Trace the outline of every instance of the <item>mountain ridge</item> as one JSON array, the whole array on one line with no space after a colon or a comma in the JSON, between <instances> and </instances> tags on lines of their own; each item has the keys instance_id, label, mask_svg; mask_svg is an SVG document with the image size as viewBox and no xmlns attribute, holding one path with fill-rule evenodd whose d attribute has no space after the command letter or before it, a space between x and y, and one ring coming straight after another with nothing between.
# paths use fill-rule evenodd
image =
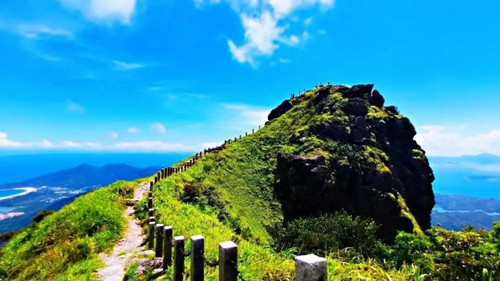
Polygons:
<instances>
[{"instance_id":1,"label":"mountain ridge","mask_svg":"<svg viewBox=\"0 0 500 281\"><path fill-rule=\"evenodd\" d=\"M47 174L37 177L19 182L0 185L0 188L25 187L25 186L36 187L46 186L59 187L69 187L75 189L105 185L118 180L129 180L142 177L144 175L152 174L160 168L153 166L142 168L137 168L127 164L115 163L117 164L108 164L101 166L86 164L82 164L75 167Z\"/></svg>"}]
</instances>

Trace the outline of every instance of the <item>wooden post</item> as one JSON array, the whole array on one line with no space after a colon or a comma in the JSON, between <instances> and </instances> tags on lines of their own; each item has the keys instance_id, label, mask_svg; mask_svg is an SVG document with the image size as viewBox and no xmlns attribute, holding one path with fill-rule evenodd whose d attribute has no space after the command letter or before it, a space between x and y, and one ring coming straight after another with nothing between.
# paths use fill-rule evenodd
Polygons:
<instances>
[{"instance_id":1,"label":"wooden post","mask_svg":"<svg viewBox=\"0 0 500 281\"><path fill-rule=\"evenodd\" d=\"M156 218L153 216L151 216L147 219L149 219L149 223L154 222L156 222Z\"/></svg>"},{"instance_id":2,"label":"wooden post","mask_svg":"<svg viewBox=\"0 0 500 281\"><path fill-rule=\"evenodd\" d=\"M150 197L148 199L148 209L154 208L153 207L153 199L154 198Z\"/></svg>"},{"instance_id":3,"label":"wooden post","mask_svg":"<svg viewBox=\"0 0 500 281\"><path fill-rule=\"evenodd\" d=\"M154 245L154 238L155 222L150 222L149 225L148 245L149 250L150 249L153 249Z\"/></svg>"},{"instance_id":4,"label":"wooden post","mask_svg":"<svg viewBox=\"0 0 500 281\"><path fill-rule=\"evenodd\" d=\"M204 239L202 235L191 236L191 281L204 281Z\"/></svg>"},{"instance_id":5,"label":"wooden post","mask_svg":"<svg viewBox=\"0 0 500 281\"><path fill-rule=\"evenodd\" d=\"M157 176L158 180L161 180L161 172L157 172Z\"/></svg>"},{"instance_id":6,"label":"wooden post","mask_svg":"<svg viewBox=\"0 0 500 281\"><path fill-rule=\"evenodd\" d=\"M154 180L155 184L158 183L158 176L155 176Z\"/></svg>"},{"instance_id":7,"label":"wooden post","mask_svg":"<svg viewBox=\"0 0 500 281\"><path fill-rule=\"evenodd\" d=\"M163 237L164 225L162 224L157 224L156 227L156 246L155 257L162 257L163 251Z\"/></svg>"},{"instance_id":8,"label":"wooden post","mask_svg":"<svg viewBox=\"0 0 500 281\"><path fill-rule=\"evenodd\" d=\"M308 255L295 257L296 273L296 281L316 281L320 280L326 281L327 279L326 259L317 256L312 254Z\"/></svg>"},{"instance_id":9,"label":"wooden post","mask_svg":"<svg viewBox=\"0 0 500 281\"><path fill-rule=\"evenodd\" d=\"M149 208L148 211L148 216L150 217L154 217L154 208Z\"/></svg>"},{"instance_id":10,"label":"wooden post","mask_svg":"<svg viewBox=\"0 0 500 281\"><path fill-rule=\"evenodd\" d=\"M226 241L228 242L223 242L219 244L219 281L237 281L238 272L237 267L237 245L231 241Z\"/></svg>"},{"instance_id":11,"label":"wooden post","mask_svg":"<svg viewBox=\"0 0 500 281\"><path fill-rule=\"evenodd\" d=\"M174 251L175 255L174 266L174 281L183 281L184 265L184 237L182 236L178 236L174 237Z\"/></svg>"},{"instance_id":12,"label":"wooden post","mask_svg":"<svg viewBox=\"0 0 500 281\"><path fill-rule=\"evenodd\" d=\"M153 191L153 187L154 185L153 181L150 181L150 191Z\"/></svg>"},{"instance_id":13,"label":"wooden post","mask_svg":"<svg viewBox=\"0 0 500 281\"><path fill-rule=\"evenodd\" d=\"M166 226L165 228L164 226L164 231L163 235L164 243L163 265L163 269L165 270L172 265L172 246L173 230L172 226Z\"/></svg>"}]
</instances>

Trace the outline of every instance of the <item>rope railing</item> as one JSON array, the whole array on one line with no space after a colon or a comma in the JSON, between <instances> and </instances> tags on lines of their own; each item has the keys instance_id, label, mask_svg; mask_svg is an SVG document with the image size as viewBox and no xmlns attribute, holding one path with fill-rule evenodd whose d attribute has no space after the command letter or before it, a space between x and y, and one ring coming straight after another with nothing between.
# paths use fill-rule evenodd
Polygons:
<instances>
[{"instance_id":1,"label":"rope railing","mask_svg":"<svg viewBox=\"0 0 500 281\"><path fill-rule=\"evenodd\" d=\"M172 226L167 226L163 224L157 223L155 216L153 193L154 186L163 180L173 175L181 173L185 171L208 153L216 153L224 149L224 148L233 141L229 139L219 146L206 149L202 152L196 153L193 157L176 167L167 167L162 169L156 173L154 179L150 182L147 203L148 224L147 245L149 249L154 251L155 257L162 260L162 269L164 271L173 266L174 281L180 281L184 280L185 258L190 256L191 260L190 280L195 281L204 281L204 267L214 268L219 267L219 281L246 281L243 276L242 272L238 271L238 245L232 241L228 241L219 243L219 259L215 262L211 262L206 259L204 255L204 237L200 235L191 236L191 248L188 253L185 250L185 238L182 236L174 236L174 230ZM296 275L295 280L300 281L326 281L326 259L313 255L295 257ZM252 134L256 131L252 129ZM235 142L239 138L234 138Z\"/></svg>"}]
</instances>

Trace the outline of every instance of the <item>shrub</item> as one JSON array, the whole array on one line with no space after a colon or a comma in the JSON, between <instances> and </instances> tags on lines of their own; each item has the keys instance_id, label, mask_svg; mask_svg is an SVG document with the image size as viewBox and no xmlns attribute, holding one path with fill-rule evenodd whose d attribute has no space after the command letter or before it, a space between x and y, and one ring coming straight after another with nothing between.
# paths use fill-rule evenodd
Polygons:
<instances>
[{"instance_id":1,"label":"shrub","mask_svg":"<svg viewBox=\"0 0 500 281\"><path fill-rule=\"evenodd\" d=\"M51 210L41 210L32 218L33 222L38 223L44 219L47 216L55 212Z\"/></svg>"},{"instance_id":2,"label":"shrub","mask_svg":"<svg viewBox=\"0 0 500 281\"><path fill-rule=\"evenodd\" d=\"M425 273L429 273L432 268L432 260L427 256L426 252L428 251L431 244L426 238L419 237L418 235L411 233L399 232L390 248L390 257L394 264L399 268L405 264L413 264L417 266L422 269Z\"/></svg>"},{"instance_id":3,"label":"shrub","mask_svg":"<svg viewBox=\"0 0 500 281\"><path fill-rule=\"evenodd\" d=\"M328 214L314 218L293 220L290 224L278 234L275 247L279 249L294 247L301 253L315 253L319 255L323 255L328 252L343 250L348 248L352 249L358 254L365 257L374 255L377 251L380 242L376 234L378 227L372 220L364 219L350 215L344 212L340 212L333 214Z\"/></svg>"}]
</instances>

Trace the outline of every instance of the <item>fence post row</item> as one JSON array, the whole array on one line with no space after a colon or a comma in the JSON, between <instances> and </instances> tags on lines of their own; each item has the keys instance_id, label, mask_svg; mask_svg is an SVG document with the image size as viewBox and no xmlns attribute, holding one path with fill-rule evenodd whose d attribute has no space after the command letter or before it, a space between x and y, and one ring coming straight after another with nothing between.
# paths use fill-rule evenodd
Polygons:
<instances>
[{"instance_id":1,"label":"fence post row","mask_svg":"<svg viewBox=\"0 0 500 281\"><path fill-rule=\"evenodd\" d=\"M317 256L312 254L308 255L296 257L295 261L296 273L296 281L326 281L327 279L326 259Z\"/></svg>"},{"instance_id":2,"label":"fence post row","mask_svg":"<svg viewBox=\"0 0 500 281\"><path fill-rule=\"evenodd\" d=\"M174 281L183 281L184 265L184 237L182 236L178 236L174 237L174 251L175 255L174 259Z\"/></svg>"},{"instance_id":3,"label":"fence post row","mask_svg":"<svg viewBox=\"0 0 500 281\"><path fill-rule=\"evenodd\" d=\"M219 281L237 281L238 272L237 267L237 245L231 241L226 241L228 242L223 242L219 244Z\"/></svg>"}]
</instances>

